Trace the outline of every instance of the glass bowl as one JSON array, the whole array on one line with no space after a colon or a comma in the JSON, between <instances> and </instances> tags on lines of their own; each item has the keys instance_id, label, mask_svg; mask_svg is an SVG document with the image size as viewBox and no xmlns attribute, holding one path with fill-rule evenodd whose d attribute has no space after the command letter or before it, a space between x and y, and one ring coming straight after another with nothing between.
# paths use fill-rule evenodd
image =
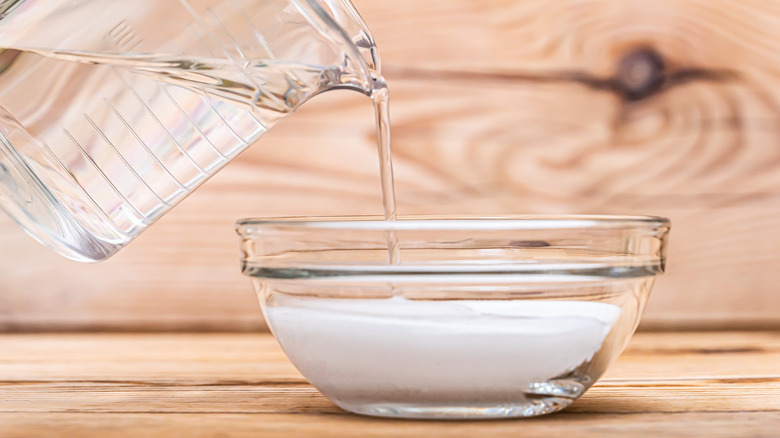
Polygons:
<instances>
[{"instance_id":1,"label":"glass bowl","mask_svg":"<svg viewBox=\"0 0 780 438\"><path fill-rule=\"evenodd\" d=\"M656 275L664 271L669 220L656 217L588 216L518 216L495 218L416 217L390 221L364 217L323 218L251 219L239 221L242 272L252 278L267 324L293 364L323 394L346 411L375 416L448 419L527 417L555 412L565 408L590 388L622 351L637 326Z\"/></svg>"}]
</instances>

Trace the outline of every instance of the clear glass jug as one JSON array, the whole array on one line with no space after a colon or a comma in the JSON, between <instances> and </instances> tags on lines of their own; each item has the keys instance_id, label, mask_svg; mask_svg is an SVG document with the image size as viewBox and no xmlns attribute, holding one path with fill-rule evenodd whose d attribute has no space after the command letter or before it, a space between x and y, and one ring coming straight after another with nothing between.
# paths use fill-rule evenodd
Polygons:
<instances>
[{"instance_id":1,"label":"clear glass jug","mask_svg":"<svg viewBox=\"0 0 780 438\"><path fill-rule=\"evenodd\" d=\"M116 252L279 121L317 93L334 88L350 88L370 94L379 65L371 35L349 0L0 0L0 206L35 239L72 259L99 262Z\"/></svg>"}]
</instances>

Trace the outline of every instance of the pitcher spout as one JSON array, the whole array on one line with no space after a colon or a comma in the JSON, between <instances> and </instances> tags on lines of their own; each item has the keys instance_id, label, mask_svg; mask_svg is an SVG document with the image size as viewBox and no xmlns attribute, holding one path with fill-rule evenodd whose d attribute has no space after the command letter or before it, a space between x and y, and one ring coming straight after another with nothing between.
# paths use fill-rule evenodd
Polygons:
<instances>
[{"instance_id":1,"label":"pitcher spout","mask_svg":"<svg viewBox=\"0 0 780 438\"><path fill-rule=\"evenodd\" d=\"M374 87L374 81L381 76L381 63L374 39L361 16L350 2L345 0L294 0L295 4L299 11L340 53L342 60L338 75L333 78L322 91L340 88L352 89L369 95Z\"/></svg>"}]
</instances>

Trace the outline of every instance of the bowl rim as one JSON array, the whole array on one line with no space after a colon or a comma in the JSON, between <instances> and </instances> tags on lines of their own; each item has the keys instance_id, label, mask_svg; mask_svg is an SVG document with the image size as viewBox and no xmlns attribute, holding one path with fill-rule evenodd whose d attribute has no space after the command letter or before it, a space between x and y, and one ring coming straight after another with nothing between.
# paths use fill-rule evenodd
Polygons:
<instances>
[{"instance_id":1,"label":"bowl rim","mask_svg":"<svg viewBox=\"0 0 780 438\"><path fill-rule=\"evenodd\" d=\"M517 215L411 215L399 216L397 220L386 220L383 216L373 215L335 216L300 216L257 218L247 218L238 220L235 225L236 232L241 235L251 235L263 230L344 230L367 231L414 231L419 230L490 231L564 229L644 229L648 230L669 229L671 224L668 218L657 216L625 215L553 215L519 214Z\"/></svg>"}]
</instances>

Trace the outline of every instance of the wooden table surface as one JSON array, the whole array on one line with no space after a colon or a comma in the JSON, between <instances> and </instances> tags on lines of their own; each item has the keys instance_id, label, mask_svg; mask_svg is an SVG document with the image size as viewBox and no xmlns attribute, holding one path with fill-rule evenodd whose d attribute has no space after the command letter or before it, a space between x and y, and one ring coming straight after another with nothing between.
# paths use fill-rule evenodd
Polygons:
<instances>
[{"instance_id":1,"label":"wooden table surface","mask_svg":"<svg viewBox=\"0 0 780 438\"><path fill-rule=\"evenodd\" d=\"M705 333L639 333L601 381L566 411L551 416L520 420L449 422L387 420L356 416L341 411L311 387L289 363L270 334L0 334L0 437L68 436L73 437L227 437L324 436L354 437L383 436L547 436L777 436L780 431L780 332L709 332Z\"/></svg>"}]
</instances>

